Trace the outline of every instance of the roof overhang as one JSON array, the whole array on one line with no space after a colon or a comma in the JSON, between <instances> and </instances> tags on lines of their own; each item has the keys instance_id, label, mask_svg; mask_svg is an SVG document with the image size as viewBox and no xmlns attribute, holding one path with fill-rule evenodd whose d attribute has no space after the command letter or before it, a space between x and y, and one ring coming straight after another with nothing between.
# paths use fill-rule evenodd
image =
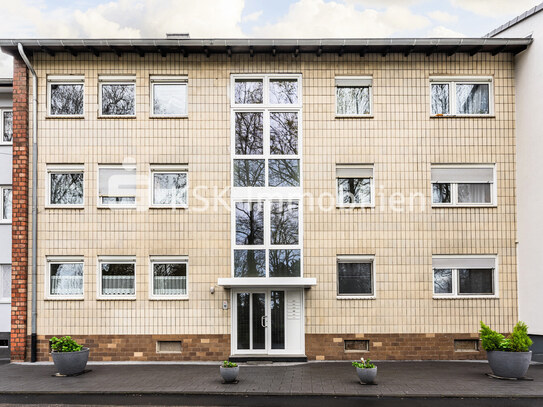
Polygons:
<instances>
[{"instance_id":1,"label":"roof overhang","mask_svg":"<svg viewBox=\"0 0 543 407\"><path fill-rule=\"evenodd\" d=\"M316 278L292 277L273 277L269 278L259 277L248 277L246 278L219 278L217 285L222 286L225 288L254 288L277 287L289 287L310 288L317 285Z\"/></svg>"},{"instance_id":2,"label":"roof overhang","mask_svg":"<svg viewBox=\"0 0 543 407\"><path fill-rule=\"evenodd\" d=\"M482 52L516 54L526 49L532 42L532 38L411 38L335 39L180 39L168 38L170 39L0 39L0 46L3 52L13 55L17 54L17 44L21 43L27 53L43 52L52 56L60 52L66 52L76 56L81 53L91 53L98 56L102 53L114 53L120 56L124 53L136 53L143 57L147 53L159 53L163 56L170 54L204 54L208 56L215 54L248 54L252 56L256 54L292 54L296 56L300 54L314 54L319 56L326 52L335 54L354 53L362 55L373 53L384 55L391 53L398 53L406 55L413 53L422 53L428 55L436 53L444 53L450 55L457 53L467 53L471 55Z\"/></svg>"}]
</instances>

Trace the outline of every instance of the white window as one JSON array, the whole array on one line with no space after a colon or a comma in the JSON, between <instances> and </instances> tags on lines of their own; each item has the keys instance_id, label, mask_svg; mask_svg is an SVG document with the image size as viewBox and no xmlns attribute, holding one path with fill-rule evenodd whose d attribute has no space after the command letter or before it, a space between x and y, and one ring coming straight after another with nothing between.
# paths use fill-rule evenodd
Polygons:
<instances>
[{"instance_id":1,"label":"white window","mask_svg":"<svg viewBox=\"0 0 543 407\"><path fill-rule=\"evenodd\" d=\"M432 116L486 116L493 115L494 111L493 102L493 81L492 77L430 77L430 111Z\"/></svg>"},{"instance_id":2,"label":"white window","mask_svg":"<svg viewBox=\"0 0 543 407\"><path fill-rule=\"evenodd\" d=\"M11 303L11 264L4 264L0 266L0 303Z\"/></svg>"},{"instance_id":3,"label":"white window","mask_svg":"<svg viewBox=\"0 0 543 407\"><path fill-rule=\"evenodd\" d=\"M497 296L498 292L497 285L498 281L497 276L497 260L496 256L463 256L433 256L432 260L433 276L433 290L435 298L446 297L492 297Z\"/></svg>"},{"instance_id":4,"label":"white window","mask_svg":"<svg viewBox=\"0 0 543 407\"><path fill-rule=\"evenodd\" d=\"M233 187L264 187L285 188L300 187L301 113L300 79L298 75L271 76L265 75L233 77L232 84L232 124L232 141L234 148L233 171Z\"/></svg>"},{"instance_id":5,"label":"white window","mask_svg":"<svg viewBox=\"0 0 543 407\"><path fill-rule=\"evenodd\" d=\"M47 205L53 207L83 207L84 203L84 167L81 165L47 165L47 182L48 198Z\"/></svg>"},{"instance_id":6,"label":"white window","mask_svg":"<svg viewBox=\"0 0 543 407\"><path fill-rule=\"evenodd\" d=\"M432 206L495 206L497 201L496 192L496 182L495 165L433 165L431 169L432 195Z\"/></svg>"},{"instance_id":7,"label":"white window","mask_svg":"<svg viewBox=\"0 0 543 407\"><path fill-rule=\"evenodd\" d=\"M46 268L46 298L51 299L82 299L84 295L83 286L84 288L84 263L82 258L78 257L48 257Z\"/></svg>"},{"instance_id":8,"label":"white window","mask_svg":"<svg viewBox=\"0 0 543 407\"><path fill-rule=\"evenodd\" d=\"M151 115L155 117L187 117L187 82L188 80L186 76L150 76L151 92Z\"/></svg>"},{"instance_id":9,"label":"white window","mask_svg":"<svg viewBox=\"0 0 543 407\"><path fill-rule=\"evenodd\" d=\"M234 277L301 277L300 200L278 200L262 201L252 200L250 201L235 201L234 206L234 230L235 234L233 263Z\"/></svg>"},{"instance_id":10,"label":"white window","mask_svg":"<svg viewBox=\"0 0 543 407\"><path fill-rule=\"evenodd\" d=\"M0 144L12 144L13 134L13 112L10 108L9 110L3 109L5 110L0 110L0 123L1 127L2 137Z\"/></svg>"},{"instance_id":11,"label":"white window","mask_svg":"<svg viewBox=\"0 0 543 407\"><path fill-rule=\"evenodd\" d=\"M188 298L188 257L151 257L150 265L151 281L151 287L150 297L154 299L184 299Z\"/></svg>"},{"instance_id":12,"label":"white window","mask_svg":"<svg viewBox=\"0 0 543 407\"><path fill-rule=\"evenodd\" d=\"M0 186L1 201L0 203L1 223L11 223L12 219L12 186Z\"/></svg>"},{"instance_id":13,"label":"white window","mask_svg":"<svg viewBox=\"0 0 543 407\"><path fill-rule=\"evenodd\" d=\"M151 167L151 206L156 207L188 207L188 173L186 165L180 166L157 165Z\"/></svg>"},{"instance_id":14,"label":"white window","mask_svg":"<svg viewBox=\"0 0 543 407\"><path fill-rule=\"evenodd\" d=\"M337 193L337 205L343 207L372 206L374 201L373 194L373 166L360 164L336 164L336 171Z\"/></svg>"},{"instance_id":15,"label":"white window","mask_svg":"<svg viewBox=\"0 0 543 407\"><path fill-rule=\"evenodd\" d=\"M137 183L136 167L129 165L104 165L99 167L98 172L98 187L99 197L98 206L103 207L135 207L136 203L136 181Z\"/></svg>"},{"instance_id":16,"label":"white window","mask_svg":"<svg viewBox=\"0 0 543 407\"><path fill-rule=\"evenodd\" d=\"M336 116L343 117L371 116L373 112L372 109L372 77L355 77L345 76L335 78L336 96Z\"/></svg>"},{"instance_id":17,"label":"white window","mask_svg":"<svg viewBox=\"0 0 543 407\"><path fill-rule=\"evenodd\" d=\"M337 257L337 292L338 298L375 298L375 281L374 256L360 255L341 255Z\"/></svg>"},{"instance_id":18,"label":"white window","mask_svg":"<svg viewBox=\"0 0 543 407\"><path fill-rule=\"evenodd\" d=\"M98 264L98 298L134 299L136 297L135 284L135 268L136 262L134 257L100 257Z\"/></svg>"},{"instance_id":19,"label":"white window","mask_svg":"<svg viewBox=\"0 0 543 407\"><path fill-rule=\"evenodd\" d=\"M65 75L63 76L48 76L47 81L48 115L54 117L82 117L84 114L84 76L78 75Z\"/></svg>"},{"instance_id":20,"label":"white window","mask_svg":"<svg viewBox=\"0 0 543 407\"><path fill-rule=\"evenodd\" d=\"M105 117L134 117L136 113L136 80L135 76L99 76L99 83L100 116Z\"/></svg>"}]
</instances>

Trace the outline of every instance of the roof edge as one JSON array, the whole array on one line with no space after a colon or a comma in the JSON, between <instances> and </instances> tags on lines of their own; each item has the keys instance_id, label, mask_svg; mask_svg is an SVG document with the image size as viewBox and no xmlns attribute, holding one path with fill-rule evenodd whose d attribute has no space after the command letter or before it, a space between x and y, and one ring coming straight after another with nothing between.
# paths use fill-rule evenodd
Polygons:
<instances>
[{"instance_id":1,"label":"roof edge","mask_svg":"<svg viewBox=\"0 0 543 407\"><path fill-rule=\"evenodd\" d=\"M512 19L495 29L488 33L483 37L487 38L492 38L504 31L538 13L543 10L543 2L538 5L532 8Z\"/></svg>"}]
</instances>

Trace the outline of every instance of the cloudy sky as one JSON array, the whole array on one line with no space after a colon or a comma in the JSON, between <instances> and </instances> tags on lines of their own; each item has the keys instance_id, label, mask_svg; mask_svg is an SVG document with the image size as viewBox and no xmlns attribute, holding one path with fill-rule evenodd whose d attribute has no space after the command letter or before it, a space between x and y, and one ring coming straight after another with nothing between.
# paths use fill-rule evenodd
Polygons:
<instances>
[{"instance_id":1,"label":"cloudy sky","mask_svg":"<svg viewBox=\"0 0 543 407\"><path fill-rule=\"evenodd\" d=\"M109 0L2 0L0 32L0 38L162 38L167 33L190 33L192 38L213 37L288 37L308 38L351 37L472 37L481 36L519 14L537 5L542 0ZM0 58L0 77L10 77L12 73L10 58L2 54Z\"/></svg>"}]
</instances>

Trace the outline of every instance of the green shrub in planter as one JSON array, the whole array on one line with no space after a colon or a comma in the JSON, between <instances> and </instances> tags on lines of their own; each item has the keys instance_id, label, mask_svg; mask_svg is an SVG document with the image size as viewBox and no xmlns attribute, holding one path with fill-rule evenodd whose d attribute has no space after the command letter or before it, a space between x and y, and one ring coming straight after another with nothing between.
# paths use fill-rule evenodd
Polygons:
<instances>
[{"instance_id":1,"label":"green shrub in planter","mask_svg":"<svg viewBox=\"0 0 543 407\"><path fill-rule=\"evenodd\" d=\"M494 375L502 377L513 378L520 378L524 377L528 369L531 359L532 352L528 349L532 345L532 341L528 335L528 328L525 323L519 321L515 326L512 333L506 338L501 334L493 330L481 321L481 328L480 332L483 350L487 351L487 358Z\"/></svg>"},{"instance_id":2,"label":"green shrub in planter","mask_svg":"<svg viewBox=\"0 0 543 407\"><path fill-rule=\"evenodd\" d=\"M85 369L89 355L89 348L86 348L76 342L69 336L59 338L55 337L50 339L53 361L60 375L67 376L82 373Z\"/></svg>"},{"instance_id":3,"label":"green shrub in planter","mask_svg":"<svg viewBox=\"0 0 543 407\"><path fill-rule=\"evenodd\" d=\"M55 352L74 352L81 351L84 346L80 345L69 336L65 336L60 338L54 337L50 339L51 345L51 350Z\"/></svg>"}]
</instances>

